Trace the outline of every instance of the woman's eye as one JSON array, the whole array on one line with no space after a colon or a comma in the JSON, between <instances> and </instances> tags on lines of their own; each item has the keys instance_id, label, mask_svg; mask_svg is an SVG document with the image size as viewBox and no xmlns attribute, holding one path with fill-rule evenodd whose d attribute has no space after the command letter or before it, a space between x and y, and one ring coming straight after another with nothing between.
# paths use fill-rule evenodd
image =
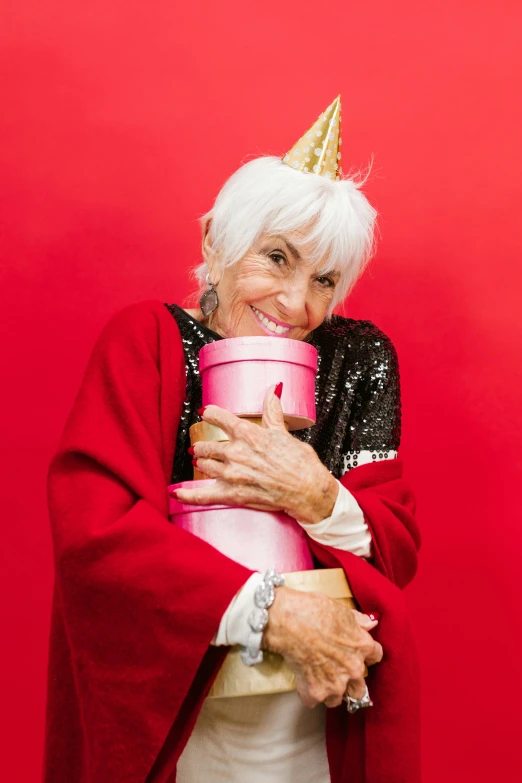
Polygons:
<instances>
[{"instance_id":1,"label":"woman's eye","mask_svg":"<svg viewBox=\"0 0 522 783\"><path fill-rule=\"evenodd\" d=\"M279 265L286 262L286 257L282 254L277 252L269 253L269 257L273 260Z\"/></svg>"},{"instance_id":2,"label":"woman's eye","mask_svg":"<svg viewBox=\"0 0 522 783\"><path fill-rule=\"evenodd\" d=\"M317 280L323 287L335 287L335 282L331 279L333 278L321 276L323 277L318 277Z\"/></svg>"}]
</instances>

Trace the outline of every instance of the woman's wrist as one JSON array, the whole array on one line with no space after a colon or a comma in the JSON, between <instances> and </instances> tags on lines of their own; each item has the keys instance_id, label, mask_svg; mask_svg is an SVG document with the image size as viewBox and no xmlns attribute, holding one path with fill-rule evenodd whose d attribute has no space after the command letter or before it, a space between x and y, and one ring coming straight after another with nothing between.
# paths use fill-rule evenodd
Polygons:
<instances>
[{"instance_id":1,"label":"woman's wrist","mask_svg":"<svg viewBox=\"0 0 522 783\"><path fill-rule=\"evenodd\" d=\"M282 653L282 651L280 643L284 634L285 618L288 612L291 599L288 594L295 591L282 585L276 592L274 601L268 611L268 622L264 630L261 644L262 648L274 652Z\"/></svg>"},{"instance_id":2,"label":"woman's wrist","mask_svg":"<svg viewBox=\"0 0 522 783\"><path fill-rule=\"evenodd\" d=\"M308 493L305 493L294 513L288 512L299 522L305 524L316 524L326 518L331 516L339 493L339 483L331 473L322 465L324 472L318 481L314 482Z\"/></svg>"},{"instance_id":3,"label":"woman's wrist","mask_svg":"<svg viewBox=\"0 0 522 783\"><path fill-rule=\"evenodd\" d=\"M295 622L296 616L300 616L304 598L308 594L282 585L276 590L274 600L268 611L268 621L263 633L261 647L271 652L285 655Z\"/></svg>"}]
</instances>

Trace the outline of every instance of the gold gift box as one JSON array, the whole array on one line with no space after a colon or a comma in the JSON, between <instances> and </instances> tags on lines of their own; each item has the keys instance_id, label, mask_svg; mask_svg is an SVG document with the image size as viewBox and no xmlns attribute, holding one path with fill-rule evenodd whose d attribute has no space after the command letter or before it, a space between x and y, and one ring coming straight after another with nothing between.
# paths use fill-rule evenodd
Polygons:
<instances>
[{"instance_id":1,"label":"gold gift box","mask_svg":"<svg viewBox=\"0 0 522 783\"><path fill-rule=\"evenodd\" d=\"M196 442L205 441L229 442L229 435L223 430L217 426L204 421L202 421L192 425L189 429L190 441L192 447ZM193 472L193 480L202 480L209 478L194 467Z\"/></svg>"},{"instance_id":2,"label":"gold gift box","mask_svg":"<svg viewBox=\"0 0 522 783\"><path fill-rule=\"evenodd\" d=\"M283 693L296 690L295 676L280 655L264 651L263 661L259 664L249 667L244 664L240 656L240 645L231 648L208 694L208 698L223 698L265 694ZM285 574L285 586L297 590L320 593L341 601L353 609L357 608L343 569L316 569L318 570L302 571Z\"/></svg>"},{"instance_id":3,"label":"gold gift box","mask_svg":"<svg viewBox=\"0 0 522 783\"><path fill-rule=\"evenodd\" d=\"M190 442L192 447L196 442L205 441L229 442L229 436L224 430L217 426L204 421L193 424L189 429ZM199 471L194 466L193 475L193 480L203 480L209 477ZM262 417L244 417L258 426L262 426ZM288 425L285 421L285 426L288 431Z\"/></svg>"}]
</instances>

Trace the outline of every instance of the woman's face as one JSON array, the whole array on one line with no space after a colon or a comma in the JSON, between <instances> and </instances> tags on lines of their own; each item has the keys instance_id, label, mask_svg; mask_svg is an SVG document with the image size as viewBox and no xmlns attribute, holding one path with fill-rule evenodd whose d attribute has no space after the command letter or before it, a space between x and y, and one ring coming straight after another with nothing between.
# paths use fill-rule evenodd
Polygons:
<instances>
[{"instance_id":1,"label":"woman's face","mask_svg":"<svg viewBox=\"0 0 522 783\"><path fill-rule=\"evenodd\" d=\"M324 320L340 276L338 273L321 273L321 263L313 265L309 259L306 242L302 234L272 235L262 236L238 263L219 271L214 262L207 232L203 244L203 254L209 266L210 279L215 285L219 300L218 308L210 315L208 322L209 327L224 337L264 335L302 340Z\"/></svg>"}]
</instances>

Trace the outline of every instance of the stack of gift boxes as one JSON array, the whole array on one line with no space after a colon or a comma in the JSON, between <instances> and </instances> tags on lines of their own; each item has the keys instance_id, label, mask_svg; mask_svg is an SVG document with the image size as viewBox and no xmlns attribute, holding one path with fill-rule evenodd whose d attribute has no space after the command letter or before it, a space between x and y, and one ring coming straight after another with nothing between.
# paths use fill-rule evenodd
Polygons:
<instances>
[{"instance_id":1,"label":"stack of gift boxes","mask_svg":"<svg viewBox=\"0 0 522 783\"><path fill-rule=\"evenodd\" d=\"M203 407L213 403L261 427L264 396L269 387L282 382L281 402L287 429L292 432L315 424L315 380L317 369L317 351L311 344L289 339L257 336L225 339L208 344L201 349L199 357ZM269 512L245 507L185 504L170 496L169 511L172 523L202 538L230 558L254 570L263 572L270 568L285 574L285 585L296 589L323 593L356 607L342 569L315 569L305 532L293 518L283 512ZM262 663L248 668L241 661L239 648L232 647L209 693L210 697L224 697L283 692L295 689L295 678L280 656L266 652ZM190 428L191 446L200 441L229 441L226 431L202 420ZM168 486L168 490L208 485L215 482L194 469L193 481Z\"/></svg>"}]
</instances>

